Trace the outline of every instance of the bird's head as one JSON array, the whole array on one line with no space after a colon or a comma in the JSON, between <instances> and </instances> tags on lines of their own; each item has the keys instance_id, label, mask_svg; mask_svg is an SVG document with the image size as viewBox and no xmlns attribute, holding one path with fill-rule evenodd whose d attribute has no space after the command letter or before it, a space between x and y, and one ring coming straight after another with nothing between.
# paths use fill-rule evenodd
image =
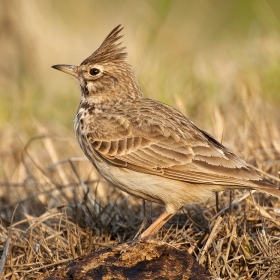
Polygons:
<instances>
[{"instance_id":1,"label":"bird's head","mask_svg":"<svg viewBox=\"0 0 280 280\"><path fill-rule=\"evenodd\" d=\"M83 61L80 66L60 64L51 67L71 75L78 79L81 87L81 103L85 102L91 104L105 103L112 102L117 102L124 98L129 99L133 99L141 97L142 95L141 91L138 85L134 74L130 65L125 60L127 53L124 51L125 47L122 47L119 39L123 37L120 33L123 28L119 25L113 29L94 53Z\"/></svg>"}]
</instances>

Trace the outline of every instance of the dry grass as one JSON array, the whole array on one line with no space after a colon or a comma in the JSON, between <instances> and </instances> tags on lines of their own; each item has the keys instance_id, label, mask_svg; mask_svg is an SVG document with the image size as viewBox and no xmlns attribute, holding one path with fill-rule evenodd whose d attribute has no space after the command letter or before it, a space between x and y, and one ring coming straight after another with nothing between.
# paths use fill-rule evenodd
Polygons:
<instances>
[{"instance_id":1,"label":"dry grass","mask_svg":"<svg viewBox=\"0 0 280 280\"><path fill-rule=\"evenodd\" d=\"M107 185L81 153L72 131L72 122L78 102L77 88L65 77L49 70L51 65L59 63L78 63L93 51L111 28L121 22L125 25L125 43L128 47L130 63L134 66L144 93L148 96L176 106L198 124L279 185L280 155L280 117L279 113L280 97L279 63L280 51L280 8L263 1L257 5L243 4L248 1L232 1L232 5L220 3L219 8L190 1L177 1L175 5L168 1L157 2L141 1L137 10L133 10L129 0L115 6L109 1L81 1L79 6L70 0L67 9L56 1L41 2L29 1L29 5L22 2L2 0L1 18L0 48L1 55L0 98L0 119L2 123L0 138L0 274L3 279L35 279L46 270L54 269L81 255L109 246L130 240L135 236L145 217L149 221L160 213L163 207L148 203L144 212L142 200L127 195ZM220 193L218 212L214 198L203 204L185 208L158 234L158 238L189 252L214 275L226 279L279 279L280 237L280 203L277 199L263 194L234 191L232 195L233 207L229 209L230 193ZM109 20L103 26L105 12ZM117 8L118 16L112 17ZM131 9L129 17L126 9Z\"/></svg>"},{"instance_id":2,"label":"dry grass","mask_svg":"<svg viewBox=\"0 0 280 280\"><path fill-rule=\"evenodd\" d=\"M33 139L22 149L14 150L14 154L9 156L14 168L12 177L23 179L15 181L7 179L1 183L1 215L0 246L2 253L3 279L34 279L47 270L56 268L80 256L96 250L130 240L135 236L145 215L143 211L142 201L126 195L106 185L99 177L84 157L68 158L51 162L60 157L56 149L62 150L61 141L65 150L72 151L77 145L66 139L56 139L48 137L38 137ZM280 249L280 234L279 203L278 199L257 193L233 191L232 209L229 209L229 193L219 193L219 211L217 212L215 201L209 201L203 205L191 206L184 209L158 234L158 238L193 254L199 262L208 268L213 275L228 279L277 279L280 275L279 267ZM262 164L262 169L272 172L279 169L279 151L268 149L268 153L265 149L256 151L255 160L256 165ZM162 209L155 204L152 213L148 211L147 218L155 217ZM257 144L247 141L248 146ZM148 204L148 209L152 206Z\"/></svg>"}]
</instances>

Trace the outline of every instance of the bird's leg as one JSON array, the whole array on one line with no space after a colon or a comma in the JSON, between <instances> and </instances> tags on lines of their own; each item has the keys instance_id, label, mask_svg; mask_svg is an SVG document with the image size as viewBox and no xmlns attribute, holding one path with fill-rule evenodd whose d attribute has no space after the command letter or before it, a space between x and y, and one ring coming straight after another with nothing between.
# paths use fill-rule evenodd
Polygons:
<instances>
[{"instance_id":1,"label":"bird's leg","mask_svg":"<svg viewBox=\"0 0 280 280\"><path fill-rule=\"evenodd\" d=\"M215 192L216 198L216 212L219 213L219 193L217 192Z\"/></svg>"},{"instance_id":2,"label":"bird's leg","mask_svg":"<svg viewBox=\"0 0 280 280\"><path fill-rule=\"evenodd\" d=\"M139 238L142 239L144 239L153 234L157 233L162 226L173 216L176 214L171 214L165 211L141 234Z\"/></svg>"},{"instance_id":3,"label":"bird's leg","mask_svg":"<svg viewBox=\"0 0 280 280\"><path fill-rule=\"evenodd\" d=\"M233 194L231 189L230 191L230 195L229 199L230 197L229 206L229 210L231 216L232 213L232 202Z\"/></svg>"}]
</instances>

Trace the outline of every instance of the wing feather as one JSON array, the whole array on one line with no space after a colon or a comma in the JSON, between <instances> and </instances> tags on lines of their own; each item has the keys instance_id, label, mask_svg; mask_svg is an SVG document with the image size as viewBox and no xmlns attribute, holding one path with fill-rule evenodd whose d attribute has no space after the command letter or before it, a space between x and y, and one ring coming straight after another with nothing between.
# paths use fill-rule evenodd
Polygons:
<instances>
[{"instance_id":1,"label":"wing feather","mask_svg":"<svg viewBox=\"0 0 280 280\"><path fill-rule=\"evenodd\" d=\"M166 105L159 103L153 104L153 100L145 99L145 103L141 108L141 104L129 111L121 112L123 109L119 107L120 115L109 114L100 116L100 119L96 119L96 123L90 122L90 129L87 129L86 139L91 145L103 158L112 163L117 165L121 165L126 168L148 174L154 174L190 183L209 184L242 187L246 186L253 187L255 182L261 181L263 178L246 165L246 163L213 138L208 134L198 128L182 114L178 111ZM157 110L152 109L151 113L147 110L147 103L153 109L157 105Z\"/></svg>"}]
</instances>

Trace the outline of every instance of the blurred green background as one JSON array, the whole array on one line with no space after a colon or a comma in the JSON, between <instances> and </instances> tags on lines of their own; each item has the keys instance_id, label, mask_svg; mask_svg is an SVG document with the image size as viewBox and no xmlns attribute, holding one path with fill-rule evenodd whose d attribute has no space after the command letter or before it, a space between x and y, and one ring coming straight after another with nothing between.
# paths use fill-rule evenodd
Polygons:
<instances>
[{"instance_id":1,"label":"blurred green background","mask_svg":"<svg viewBox=\"0 0 280 280\"><path fill-rule=\"evenodd\" d=\"M229 106L234 103L238 108L240 93L245 90L271 106L279 119L280 92L280 1L247 1L241 0L221 1L177 1L165 0L143 1L112 1L74 0L60 1L52 0L44 1L30 0L26 1L10 0L0 0L0 74L0 134L5 135L10 131L24 142L38 133L38 126L55 135L67 135L74 138L73 121L79 101L79 88L73 79L51 68L53 64L78 64L95 50L110 31L120 23L125 27L123 40L128 52L128 62L132 64L144 94L179 108L205 129L211 129L211 108L218 107L226 114L233 114Z\"/></svg>"}]
</instances>

